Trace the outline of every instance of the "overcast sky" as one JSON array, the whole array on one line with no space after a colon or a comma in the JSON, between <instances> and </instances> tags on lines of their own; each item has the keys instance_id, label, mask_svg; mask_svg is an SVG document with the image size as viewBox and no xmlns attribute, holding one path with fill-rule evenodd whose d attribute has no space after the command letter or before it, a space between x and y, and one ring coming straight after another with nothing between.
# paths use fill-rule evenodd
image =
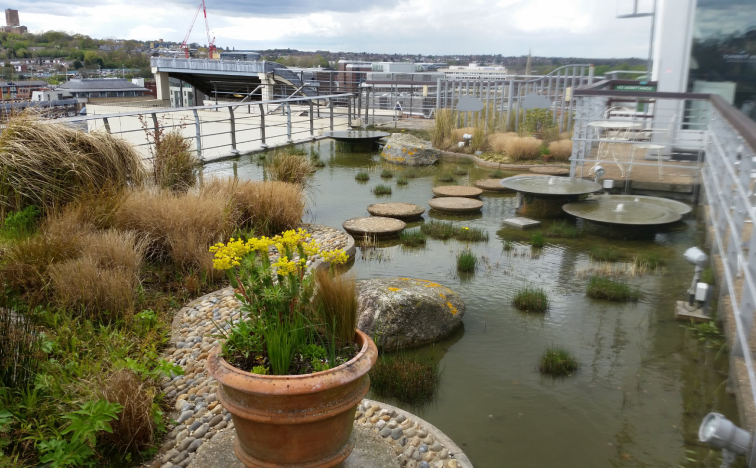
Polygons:
<instances>
[{"instance_id":1,"label":"overcast sky","mask_svg":"<svg viewBox=\"0 0 756 468\"><path fill-rule=\"evenodd\" d=\"M243 49L294 48L302 50L317 50L428 54L484 54L525 55L531 47L534 55L574 57L647 57L650 19L616 19L617 8L623 9L629 0L206 0L209 23L217 45ZM4 8L18 9L21 21L30 31L61 30L86 34L96 38L116 38L182 41L199 4L197 0L152 1L138 0L6 0ZM190 37L190 42L207 43L204 24L200 16Z\"/></svg>"}]
</instances>

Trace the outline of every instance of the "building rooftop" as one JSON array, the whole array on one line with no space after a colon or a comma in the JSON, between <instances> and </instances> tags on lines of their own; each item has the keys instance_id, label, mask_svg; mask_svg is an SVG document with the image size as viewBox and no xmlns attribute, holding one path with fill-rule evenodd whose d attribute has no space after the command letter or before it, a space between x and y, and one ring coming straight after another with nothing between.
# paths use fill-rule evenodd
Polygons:
<instances>
[{"instance_id":1,"label":"building rooftop","mask_svg":"<svg viewBox=\"0 0 756 468\"><path fill-rule=\"evenodd\" d=\"M146 88L138 86L127 80L121 79L72 79L58 88L74 92L96 92L119 91L148 91Z\"/></svg>"},{"instance_id":2,"label":"building rooftop","mask_svg":"<svg viewBox=\"0 0 756 468\"><path fill-rule=\"evenodd\" d=\"M14 86L21 87L44 86L48 86L48 83L44 81L10 81L6 82L0 82L0 87L7 87Z\"/></svg>"}]
</instances>

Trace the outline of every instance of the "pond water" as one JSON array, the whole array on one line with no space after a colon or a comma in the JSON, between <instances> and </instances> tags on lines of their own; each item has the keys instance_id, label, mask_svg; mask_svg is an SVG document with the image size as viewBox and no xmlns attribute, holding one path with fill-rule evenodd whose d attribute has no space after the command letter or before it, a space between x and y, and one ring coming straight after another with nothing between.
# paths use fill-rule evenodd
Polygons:
<instances>
[{"instance_id":1,"label":"pond water","mask_svg":"<svg viewBox=\"0 0 756 468\"><path fill-rule=\"evenodd\" d=\"M460 293L467 307L462 328L444 341L410 352L431 355L443 366L442 385L436 400L420 408L403 406L440 428L460 446L478 468L509 467L719 467L720 454L698 444L696 432L705 413L718 411L737 423L738 419L734 398L725 392L728 358L721 339L705 342L673 316L674 301L683 300L694 270L681 257L687 247L703 244L702 228L694 218L686 220L651 240L629 241L606 239L586 233L576 239L548 239L545 248L534 250L527 243L532 233L503 228L502 220L514 216L515 196L484 192L482 213L470 216L447 216L426 212L423 219L448 219L465 226L487 229L490 241L468 245L483 262L474 274L458 275L455 255L467 245L454 240L442 241L429 239L426 248L408 249L388 242L379 255L364 259L359 249L352 270L361 279L404 276L435 281ZM432 187L447 184L436 180L442 174L468 170L469 175L454 175L457 184L471 185L475 179L489 178L492 170L450 160L429 168L406 168L381 161L378 154L336 154L333 141L324 140L303 146L316 148L326 165L315 173L310 198L310 221L341 229L343 220L367 215L366 206L383 200L416 203L427 209ZM638 303L620 304L585 297L586 269L591 267L589 252L592 246L613 246L629 258L641 252L655 252L666 258L666 269L628 278L640 287L641 299ZM559 380L542 376L536 368L540 355L552 344L572 350L582 365L574 376ZM205 166L203 176L234 175L242 179L263 180L266 172L256 154ZM545 314L521 313L510 304L516 289L530 285L544 287L552 302ZM405 186L398 186L395 179L380 179L380 172L387 167L398 175L412 171L418 175ZM370 190L377 184L392 185L393 195L377 197ZM353 179L358 170L371 174L368 183ZM506 241L513 243L510 251L503 249Z\"/></svg>"}]
</instances>

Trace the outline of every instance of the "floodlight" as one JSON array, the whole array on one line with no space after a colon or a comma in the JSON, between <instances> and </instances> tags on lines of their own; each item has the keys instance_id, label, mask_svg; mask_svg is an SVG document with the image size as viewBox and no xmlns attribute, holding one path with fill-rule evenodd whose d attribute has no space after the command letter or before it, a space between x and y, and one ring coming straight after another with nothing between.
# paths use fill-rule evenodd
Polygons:
<instances>
[{"instance_id":1,"label":"floodlight","mask_svg":"<svg viewBox=\"0 0 756 468\"><path fill-rule=\"evenodd\" d=\"M723 416L722 414L710 412L703 420L699 430L699 440L716 448L721 448L723 452L723 462L722 467L728 467L734 460L737 455L743 455L748 451L752 435L747 431L740 428Z\"/></svg>"},{"instance_id":2,"label":"floodlight","mask_svg":"<svg viewBox=\"0 0 756 468\"><path fill-rule=\"evenodd\" d=\"M708 261L708 257L703 251L696 247L688 248L684 254L685 259L690 263L698 267L705 267Z\"/></svg>"},{"instance_id":3,"label":"floodlight","mask_svg":"<svg viewBox=\"0 0 756 468\"><path fill-rule=\"evenodd\" d=\"M605 172L604 168L602 166L598 165L594 168L595 178L595 182L597 182L604 176Z\"/></svg>"}]
</instances>

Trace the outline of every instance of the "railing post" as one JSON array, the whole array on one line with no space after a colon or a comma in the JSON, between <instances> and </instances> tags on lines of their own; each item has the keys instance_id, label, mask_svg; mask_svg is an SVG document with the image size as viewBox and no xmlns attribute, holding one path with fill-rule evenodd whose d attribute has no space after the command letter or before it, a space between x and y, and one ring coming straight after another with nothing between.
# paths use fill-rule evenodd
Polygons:
<instances>
[{"instance_id":1,"label":"railing post","mask_svg":"<svg viewBox=\"0 0 756 468\"><path fill-rule=\"evenodd\" d=\"M263 105L264 104L258 104L260 111L261 120L260 124L261 138L261 146L263 149L267 149L268 145L266 144L265 119L265 111Z\"/></svg>"},{"instance_id":2,"label":"railing post","mask_svg":"<svg viewBox=\"0 0 756 468\"><path fill-rule=\"evenodd\" d=\"M328 98L329 111L330 115L330 130L333 131L334 129L334 109L333 100L332 98Z\"/></svg>"},{"instance_id":3,"label":"railing post","mask_svg":"<svg viewBox=\"0 0 756 468\"><path fill-rule=\"evenodd\" d=\"M509 132L509 130L513 105L514 83L514 79L510 79L508 89L508 96L507 115L505 132Z\"/></svg>"},{"instance_id":4,"label":"railing post","mask_svg":"<svg viewBox=\"0 0 756 468\"><path fill-rule=\"evenodd\" d=\"M196 143L196 147L197 155L201 160L202 158L201 130L200 121L197 109L193 109L193 113L195 121L195 127L196 137L195 135Z\"/></svg>"},{"instance_id":5,"label":"railing post","mask_svg":"<svg viewBox=\"0 0 756 468\"><path fill-rule=\"evenodd\" d=\"M292 131L291 110L290 105L287 101L286 103L285 110L287 117L287 138L286 142L289 143L293 143L292 136Z\"/></svg>"},{"instance_id":6,"label":"railing post","mask_svg":"<svg viewBox=\"0 0 756 468\"><path fill-rule=\"evenodd\" d=\"M235 120L234 116L233 107L229 106L228 108L230 116L230 124L231 146L232 146L231 153L234 154L239 154L236 144L236 139Z\"/></svg>"},{"instance_id":7,"label":"railing post","mask_svg":"<svg viewBox=\"0 0 756 468\"><path fill-rule=\"evenodd\" d=\"M437 90L436 95L437 93L436 104L436 110L438 111L441 107L441 78L437 78Z\"/></svg>"},{"instance_id":8,"label":"railing post","mask_svg":"<svg viewBox=\"0 0 756 468\"><path fill-rule=\"evenodd\" d=\"M158 119L156 113L151 113L152 121L153 121L153 125L155 132L159 132L159 124Z\"/></svg>"},{"instance_id":9,"label":"railing post","mask_svg":"<svg viewBox=\"0 0 756 468\"><path fill-rule=\"evenodd\" d=\"M366 86L365 90L366 94L365 103L365 126L369 125L368 124L369 114L368 112L369 110L370 98L370 88Z\"/></svg>"},{"instance_id":10,"label":"railing post","mask_svg":"<svg viewBox=\"0 0 756 468\"><path fill-rule=\"evenodd\" d=\"M103 119L104 126L107 132L107 133L111 133L111 130L108 119L109 118L105 117Z\"/></svg>"},{"instance_id":11,"label":"railing post","mask_svg":"<svg viewBox=\"0 0 756 468\"><path fill-rule=\"evenodd\" d=\"M347 118L348 128L351 128L352 124L352 105L351 100L352 102L352 97L348 97L347 100Z\"/></svg>"},{"instance_id":12,"label":"railing post","mask_svg":"<svg viewBox=\"0 0 756 468\"><path fill-rule=\"evenodd\" d=\"M311 98L308 102L309 104L309 115L310 135L313 140L314 140L315 136L314 135L314 125L313 106L313 102Z\"/></svg>"}]
</instances>

